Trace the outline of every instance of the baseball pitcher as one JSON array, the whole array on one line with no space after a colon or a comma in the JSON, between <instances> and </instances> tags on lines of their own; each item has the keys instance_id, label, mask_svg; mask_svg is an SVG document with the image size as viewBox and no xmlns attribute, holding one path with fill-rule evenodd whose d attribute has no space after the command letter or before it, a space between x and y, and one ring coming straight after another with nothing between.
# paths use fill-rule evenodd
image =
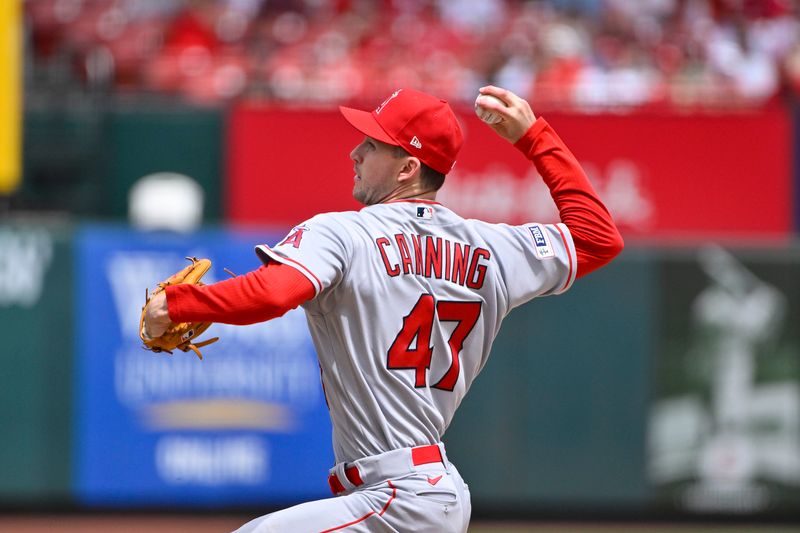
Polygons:
<instances>
[{"instance_id":1,"label":"baseball pitcher","mask_svg":"<svg viewBox=\"0 0 800 533\"><path fill-rule=\"evenodd\" d=\"M330 410L336 464L329 471L328 481L334 497L306 503L257 518L241 527L238 532L466 532L471 512L469 489L448 457L442 439L454 414L487 359L502 322L512 309L536 297L564 293L576 279L608 263L624 246L615 225L573 155L543 118L536 118L527 102L509 91L491 86L481 88L477 109L488 125L534 163L559 209L561 224L494 224L464 218L436 201L437 192L455 163L463 138L456 116L445 101L412 89L399 89L371 112L341 107L342 116L365 137L349 154L354 164L353 196L366 206L359 211L320 214L293 227L279 243L255 246L263 266L245 275L210 285L170 284L147 303L142 335L156 339L176 323L215 322L249 324L275 318L300 305L304 308L319 359L322 383Z\"/></svg>"}]
</instances>

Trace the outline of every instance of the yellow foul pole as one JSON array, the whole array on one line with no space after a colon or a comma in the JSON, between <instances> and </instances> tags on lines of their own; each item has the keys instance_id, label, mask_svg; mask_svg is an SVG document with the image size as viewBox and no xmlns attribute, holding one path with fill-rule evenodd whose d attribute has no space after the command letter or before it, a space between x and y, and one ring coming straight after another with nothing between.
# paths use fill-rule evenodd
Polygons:
<instances>
[{"instance_id":1,"label":"yellow foul pole","mask_svg":"<svg viewBox=\"0 0 800 533\"><path fill-rule=\"evenodd\" d=\"M18 187L21 179L21 131L22 51L22 31L21 0L0 0L0 195L8 195Z\"/></svg>"}]
</instances>

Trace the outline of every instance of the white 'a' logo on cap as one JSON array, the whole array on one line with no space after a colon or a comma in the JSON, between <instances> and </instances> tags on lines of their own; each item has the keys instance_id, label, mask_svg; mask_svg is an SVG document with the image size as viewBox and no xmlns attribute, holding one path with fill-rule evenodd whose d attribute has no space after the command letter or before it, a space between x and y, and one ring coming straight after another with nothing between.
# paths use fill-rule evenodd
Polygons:
<instances>
[{"instance_id":1,"label":"white 'a' logo on cap","mask_svg":"<svg viewBox=\"0 0 800 533\"><path fill-rule=\"evenodd\" d=\"M411 140L410 142L411 146L416 147L414 148L421 149L422 147L422 145L418 138L415 135Z\"/></svg>"},{"instance_id":2,"label":"white 'a' logo on cap","mask_svg":"<svg viewBox=\"0 0 800 533\"><path fill-rule=\"evenodd\" d=\"M380 114L384 107L393 99L398 96L402 89L398 89L389 96L375 111L376 114Z\"/></svg>"}]
</instances>

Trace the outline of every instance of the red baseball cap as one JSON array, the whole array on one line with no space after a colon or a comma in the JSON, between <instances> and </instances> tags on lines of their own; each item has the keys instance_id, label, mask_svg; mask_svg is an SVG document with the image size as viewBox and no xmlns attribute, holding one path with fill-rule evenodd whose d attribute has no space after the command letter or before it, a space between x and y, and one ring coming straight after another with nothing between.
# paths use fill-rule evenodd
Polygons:
<instances>
[{"instance_id":1,"label":"red baseball cap","mask_svg":"<svg viewBox=\"0 0 800 533\"><path fill-rule=\"evenodd\" d=\"M453 168L458 153L463 143L463 137L461 129L454 113L446 101L413 89L398 89L373 111L369 112L340 106L340 110L346 120L359 131L368 136L388 144L400 146L427 165L442 174L446 174Z\"/></svg>"}]
</instances>

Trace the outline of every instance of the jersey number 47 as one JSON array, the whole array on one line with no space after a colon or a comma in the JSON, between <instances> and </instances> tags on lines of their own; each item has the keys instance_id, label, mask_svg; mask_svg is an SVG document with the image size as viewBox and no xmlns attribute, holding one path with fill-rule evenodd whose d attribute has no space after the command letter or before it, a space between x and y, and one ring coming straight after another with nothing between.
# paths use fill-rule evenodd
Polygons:
<instances>
[{"instance_id":1,"label":"jersey number 47","mask_svg":"<svg viewBox=\"0 0 800 533\"><path fill-rule=\"evenodd\" d=\"M444 375L431 387L443 390L452 391L456 385L460 371L459 356L465 340L476 324L481 312L482 301L435 301L432 294L423 294L403 321L403 326L388 351L387 356L387 368L395 370L415 369L415 388L427 387L427 371L430 367L434 349L430 342L434 320L438 317L439 321L457 323L447 343L450 356L450 366ZM417 342L412 350L415 338Z\"/></svg>"}]
</instances>

